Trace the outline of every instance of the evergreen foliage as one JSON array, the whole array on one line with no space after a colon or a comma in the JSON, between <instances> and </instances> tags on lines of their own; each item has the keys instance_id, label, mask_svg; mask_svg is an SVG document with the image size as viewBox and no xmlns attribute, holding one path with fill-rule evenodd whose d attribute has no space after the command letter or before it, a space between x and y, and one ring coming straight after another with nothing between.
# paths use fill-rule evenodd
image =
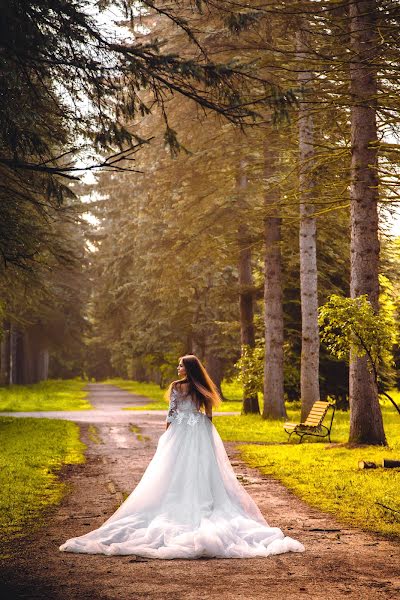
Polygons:
<instances>
[{"instance_id":1,"label":"evergreen foliage","mask_svg":"<svg viewBox=\"0 0 400 600\"><path fill-rule=\"evenodd\" d=\"M2 218L0 228L2 313L4 324L2 352L19 343L18 332L41 331L38 353L50 348L50 374L67 377L83 371L91 377L128 377L164 384L174 376L176 356L192 351L205 360L217 382L234 374L234 365L241 355L239 295L246 294L253 304L256 349L264 341L265 225L269 219L279 219L284 322L285 394L288 400L300 398L301 319L298 239L300 202L317 223L318 303L323 306L331 295L350 295L350 222L354 214L355 142L350 121L358 107L348 85L359 62L350 33L352 19L348 3L310 0L241 3L185 0L169 2L103 0L95 4L102 12L112 7L123 12L122 28L100 25L84 0L20 1L7 4L2 29L0 159ZM366 5L380 37L364 63L376 79L377 95L364 101L373 107L377 127L374 202L383 208L398 200L400 17L397 1L367 2L357 0L355 8ZM381 229L381 270L392 289L391 353L398 364L398 278L399 253L395 243ZM320 358L320 394L346 401L348 394L348 369L344 354L334 357L322 346ZM306 108L313 121L313 154L307 162L299 154L299 108ZM244 290L239 277L239 256L244 247L251 259L251 283ZM74 180L87 164L97 174L90 188ZM307 35L299 56L296 40L300 27ZM299 175L306 165L309 182L299 190ZM252 367L244 376L253 377L259 390L260 373ZM381 371L382 384L390 385L389 373ZM91 228L82 216L91 213Z\"/></svg>"}]
</instances>

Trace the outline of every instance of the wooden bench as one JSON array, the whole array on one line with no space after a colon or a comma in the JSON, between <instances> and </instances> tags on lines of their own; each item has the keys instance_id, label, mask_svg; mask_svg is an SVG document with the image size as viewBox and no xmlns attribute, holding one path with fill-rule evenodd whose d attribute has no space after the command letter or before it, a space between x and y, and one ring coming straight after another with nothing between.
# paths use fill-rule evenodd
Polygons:
<instances>
[{"instance_id":1,"label":"wooden bench","mask_svg":"<svg viewBox=\"0 0 400 600\"><path fill-rule=\"evenodd\" d=\"M324 437L328 437L329 442L331 442L330 436L335 410L335 404L330 402L320 401L314 402L314 404L304 423L292 423L288 422L284 423L284 431L289 434L288 442L290 439L292 434L294 433L299 436L299 443L301 443L304 436L307 435L324 438ZM330 407L333 409L329 426L323 425L323 422Z\"/></svg>"}]
</instances>

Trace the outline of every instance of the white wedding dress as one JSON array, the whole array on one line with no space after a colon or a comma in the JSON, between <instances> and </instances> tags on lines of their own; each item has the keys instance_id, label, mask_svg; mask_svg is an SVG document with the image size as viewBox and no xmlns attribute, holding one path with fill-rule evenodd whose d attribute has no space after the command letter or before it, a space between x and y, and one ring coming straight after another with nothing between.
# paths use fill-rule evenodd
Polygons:
<instances>
[{"instance_id":1,"label":"white wedding dress","mask_svg":"<svg viewBox=\"0 0 400 600\"><path fill-rule=\"evenodd\" d=\"M246 558L266 556L288 552L304 552L304 547L300 542L285 536L279 528L269 526L255 503L238 481L233 470L218 432L207 416L199 411L192 398L173 389L167 419L171 426L160 437L157 449L140 482L130 495L111 517L99 528L79 537L69 539L59 549L67 552L113 555L134 555L157 559L194 559L202 557L231 558Z\"/></svg>"}]
</instances>

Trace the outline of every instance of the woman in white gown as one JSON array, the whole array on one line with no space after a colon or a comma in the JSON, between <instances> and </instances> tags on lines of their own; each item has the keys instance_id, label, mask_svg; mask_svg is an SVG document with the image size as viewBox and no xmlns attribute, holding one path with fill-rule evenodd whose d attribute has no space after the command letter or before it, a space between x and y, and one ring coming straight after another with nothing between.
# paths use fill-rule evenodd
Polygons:
<instances>
[{"instance_id":1,"label":"woman in white gown","mask_svg":"<svg viewBox=\"0 0 400 600\"><path fill-rule=\"evenodd\" d=\"M212 422L212 409L220 400L215 386L198 358L193 355L186 355L180 359L178 369L180 379L170 385L170 402L165 433L160 437L156 452L137 487L111 517L99 528L79 537L68 539L59 550L80 553L115 555L132 555L162 559L194 559L204 557L227 558L248 558L290 552L302 552L305 548L300 542L285 536L279 528L269 526L255 503L237 480L220 437Z\"/></svg>"}]
</instances>

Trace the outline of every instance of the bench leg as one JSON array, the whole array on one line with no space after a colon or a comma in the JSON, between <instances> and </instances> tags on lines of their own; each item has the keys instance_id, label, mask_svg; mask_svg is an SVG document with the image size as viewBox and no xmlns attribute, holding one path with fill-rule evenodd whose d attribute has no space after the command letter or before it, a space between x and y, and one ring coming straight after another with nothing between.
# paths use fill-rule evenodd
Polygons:
<instances>
[{"instance_id":1,"label":"bench leg","mask_svg":"<svg viewBox=\"0 0 400 600\"><path fill-rule=\"evenodd\" d=\"M293 433L294 433L294 430L290 431L290 432L285 429L285 431L288 435L288 439L287 441L289 442Z\"/></svg>"}]
</instances>

